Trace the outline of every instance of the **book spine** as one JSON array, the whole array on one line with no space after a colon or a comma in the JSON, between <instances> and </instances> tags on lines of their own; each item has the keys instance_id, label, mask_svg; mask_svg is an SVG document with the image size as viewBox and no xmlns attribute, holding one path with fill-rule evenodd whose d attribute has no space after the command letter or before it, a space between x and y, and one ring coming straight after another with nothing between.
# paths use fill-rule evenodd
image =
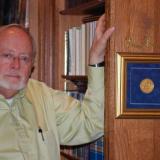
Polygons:
<instances>
[{"instance_id":1,"label":"book spine","mask_svg":"<svg viewBox=\"0 0 160 160\"><path fill-rule=\"evenodd\" d=\"M69 36L68 31L65 31L64 36L64 75L68 75L68 74L70 70L70 63L69 65L70 61L70 56L69 50L69 46L68 42L69 44L68 38L68 34Z\"/></svg>"}]
</instances>

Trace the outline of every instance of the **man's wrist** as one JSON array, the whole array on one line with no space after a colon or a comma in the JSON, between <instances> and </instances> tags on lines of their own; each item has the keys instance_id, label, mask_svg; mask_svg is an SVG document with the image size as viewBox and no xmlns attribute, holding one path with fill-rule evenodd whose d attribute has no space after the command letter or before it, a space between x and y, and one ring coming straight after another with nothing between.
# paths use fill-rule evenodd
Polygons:
<instances>
[{"instance_id":1,"label":"man's wrist","mask_svg":"<svg viewBox=\"0 0 160 160\"><path fill-rule=\"evenodd\" d=\"M96 64L89 64L89 66L94 67L104 67L105 66L105 62L104 61Z\"/></svg>"}]
</instances>

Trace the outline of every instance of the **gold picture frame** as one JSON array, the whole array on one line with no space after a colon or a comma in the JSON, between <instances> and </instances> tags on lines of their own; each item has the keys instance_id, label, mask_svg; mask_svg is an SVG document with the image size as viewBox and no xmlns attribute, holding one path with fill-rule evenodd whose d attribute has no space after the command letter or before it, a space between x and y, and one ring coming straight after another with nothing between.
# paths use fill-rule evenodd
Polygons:
<instances>
[{"instance_id":1,"label":"gold picture frame","mask_svg":"<svg viewBox=\"0 0 160 160\"><path fill-rule=\"evenodd\" d=\"M123 52L119 53L116 53L116 108L116 118L160 118L160 54L156 53L152 54L153 53L128 53Z\"/></svg>"}]
</instances>

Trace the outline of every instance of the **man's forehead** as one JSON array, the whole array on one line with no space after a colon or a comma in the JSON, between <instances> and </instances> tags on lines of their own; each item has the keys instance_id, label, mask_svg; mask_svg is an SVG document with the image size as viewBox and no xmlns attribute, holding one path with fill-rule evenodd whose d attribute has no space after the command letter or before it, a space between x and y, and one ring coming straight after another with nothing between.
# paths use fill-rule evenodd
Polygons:
<instances>
[{"instance_id":1,"label":"man's forehead","mask_svg":"<svg viewBox=\"0 0 160 160\"><path fill-rule=\"evenodd\" d=\"M15 36L21 34L22 35L23 34L29 37L27 33L23 30L19 28L15 27L11 27L7 28L2 28L0 31L0 37L5 36Z\"/></svg>"},{"instance_id":2,"label":"man's forehead","mask_svg":"<svg viewBox=\"0 0 160 160\"><path fill-rule=\"evenodd\" d=\"M23 43L23 40L25 44L25 42L30 45L31 45L32 49L32 53L35 57L35 45L32 35L30 33L25 27L18 24L12 24L8 25L0 27L0 40L2 40L1 42L3 42L3 38L4 39L8 40L11 39L9 40L13 39L13 42L15 39L15 43L18 43L17 40L21 42L22 41Z\"/></svg>"},{"instance_id":3,"label":"man's forehead","mask_svg":"<svg viewBox=\"0 0 160 160\"><path fill-rule=\"evenodd\" d=\"M24 32L28 32L25 27L22 26L18 24L10 24L8 25L0 26L0 32L5 30L14 29L23 30Z\"/></svg>"},{"instance_id":4,"label":"man's forehead","mask_svg":"<svg viewBox=\"0 0 160 160\"><path fill-rule=\"evenodd\" d=\"M32 41L32 37L28 31L27 29L22 26L18 24L12 24L8 25L0 27L0 37L7 36L19 36L19 35L27 37Z\"/></svg>"},{"instance_id":5,"label":"man's forehead","mask_svg":"<svg viewBox=\"0 0 160 160\"><path fill-rule=\"evenodd\" d=\"M13 54L17 52L17 51L22 54L24 54L26 52L28 54L32 53L32 43L29 37L26 33L22 32L24 31L16 27L9 27L11 28L7 28L3 30L4 31L0 33L0 52L6 52L13 53Z\"/></svg>"}]
</instances>

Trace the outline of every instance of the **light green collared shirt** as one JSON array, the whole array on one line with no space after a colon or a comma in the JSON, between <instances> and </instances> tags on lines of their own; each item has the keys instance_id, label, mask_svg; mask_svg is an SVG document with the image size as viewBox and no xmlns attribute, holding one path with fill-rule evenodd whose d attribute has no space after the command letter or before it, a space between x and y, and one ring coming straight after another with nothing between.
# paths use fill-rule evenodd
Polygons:
<instances>
[{"instance_id":1,"label":"light green collared shirt","mask_svg":"<svg viewBox=\"0 0 160 160\"><path fill-rule=\"evenodd\" d=\"M85 95L83 102L81 103L77 100L67 96L64 92L55 90L48 87L43 83L32 79L30 79L28 83L26 88L20 91L14 98L10 108L9 105L4 97L0 95L0 160L60 160L60 144L65 145L76 145L86 143L94 140L98 138L103 135L104 121L104 68L102 67L99 68L89 67L88 76L88 88ZM38 129L41 128L41 131Z\"/></svg>"}]
</instances>

